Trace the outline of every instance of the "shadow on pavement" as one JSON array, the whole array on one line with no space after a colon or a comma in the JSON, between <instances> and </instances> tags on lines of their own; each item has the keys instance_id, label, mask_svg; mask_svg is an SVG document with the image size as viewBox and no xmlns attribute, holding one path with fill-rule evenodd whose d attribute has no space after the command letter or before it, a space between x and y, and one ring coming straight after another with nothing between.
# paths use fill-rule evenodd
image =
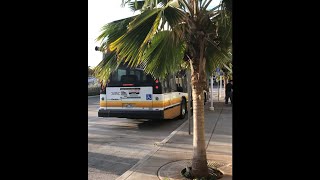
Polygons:
<instances>
[{"instance_id":1,"label":"shadow on pavement","mask_svg":"<svg viewBox=\"0 0 320 180\"><path fill-rule=\"evenodd\" d=\"M99 169L97 170L103 171L107 173L119 175L120 176L121 175L129 169L136 163L140 160L138 159L130 158L126 158L114 156L103 154L98 153L88 152L88 168Z\"/></svg>"}]
</instances>

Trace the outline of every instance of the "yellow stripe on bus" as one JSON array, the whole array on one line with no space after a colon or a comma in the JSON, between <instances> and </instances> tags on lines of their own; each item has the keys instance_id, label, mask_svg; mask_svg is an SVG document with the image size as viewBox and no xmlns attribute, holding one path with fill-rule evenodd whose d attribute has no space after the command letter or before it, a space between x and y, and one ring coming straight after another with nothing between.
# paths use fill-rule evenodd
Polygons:
<instances>
[{"instance_id":1,"label":"yellow stripe on bus","mask_svg":"<svg viewBox=\"0 0 320 180\"><path fill-rule=\"evenodd\" d=\"M161 101L100 101L100 107L122 107L128 104L130 104L134 106L135 107L147 107L160 108L164 108L174 104L180 103L181 101L181 97L177 98L175 98L170 101L171 100Z\"/></svg>"},{"instance_id":2,"label":"yellow stripe on bus","mask_svg":"<svg viewBox=\"0 0 320 180\"><path fill-rule=\"evenodd\" d=\"M107 102L105 101L100 101L100 107L107 107Z\"/></svg>"},{"instance_id":3,"label":"yellow stripe on bus","mask_svg":"<svg viewBox=\"0 0 320 180\"><path fill-rule=\"evenodd\" d=\"M182 98L178 97L180 98L176 98L172 99L170 104L172 105L175 104L180 103Z\"/></svg>"},{"instance_id":4,"label":"yellow stripe on bus","mask_svg":"<svg viewBox=\"0 0 320 180\"><path fill-rule=\"evenodd\" d=\"M180 110L181 106L179 105L177 106L175 106L175 107L164 110L164 119L172 119L180 115Z\"/></svg>"}]
</instances>

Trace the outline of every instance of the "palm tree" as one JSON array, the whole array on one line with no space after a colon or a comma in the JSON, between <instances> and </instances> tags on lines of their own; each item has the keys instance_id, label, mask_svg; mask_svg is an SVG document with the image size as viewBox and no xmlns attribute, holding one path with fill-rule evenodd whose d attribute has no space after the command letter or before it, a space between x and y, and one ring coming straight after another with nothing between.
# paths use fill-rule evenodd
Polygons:
<instances>
[{"instance_id":1,"label":"palm tree","mask_svg":"<svg viewBox=\"0 0 320 180\"><path fill-rule=\"evenodd\" d=\"M208 8L212 0L148 0L140 1L122 0L123 5L127 4L132 10L141 12L137 15L109 23L102 27L102 34L96 39L101 42L101 51L106 52L104 58L95 69L96 76L100 79L107 79L112 71L115 70L120 63L126 63L131 67L142 66L146 72L158 78L164 78L168 73L177 71L184 67L191 69L191 77L193 108L194 113L193 120L194 125L193 132L193 144L192 177L208 177L208 171L205 142L204 119L204 100L203 91L207 84L206 74L212 74L216 67L221 67L231 61L231 57L229 53L232 44L231 37L231 12L232 4L230 0L222 0L219 5L211 9Z\"/></svg>"}]
</instances>

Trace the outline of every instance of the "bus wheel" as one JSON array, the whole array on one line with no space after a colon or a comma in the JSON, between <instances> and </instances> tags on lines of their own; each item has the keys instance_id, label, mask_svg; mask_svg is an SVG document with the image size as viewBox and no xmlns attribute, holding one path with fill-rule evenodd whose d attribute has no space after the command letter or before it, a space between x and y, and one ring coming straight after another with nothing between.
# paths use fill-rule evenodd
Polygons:
<instances>
[{"instance_id":1,"label":"bus wheel","mask_svg":"<svg viewBox=\"0 0 320 180\"><path fill-rule=\"evenodd\" d=\"M186 110L187 112L186 107L186 101L183 99L181 103L180 114L179 118L182 119L184 119L186 114Z\"/></svg>"}]
</instances>

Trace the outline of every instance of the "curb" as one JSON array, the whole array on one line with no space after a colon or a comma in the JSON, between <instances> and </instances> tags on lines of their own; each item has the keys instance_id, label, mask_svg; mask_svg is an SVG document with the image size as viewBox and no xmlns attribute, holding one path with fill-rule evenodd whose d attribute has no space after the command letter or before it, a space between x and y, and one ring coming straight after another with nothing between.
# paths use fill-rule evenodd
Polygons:
<instances>
[{"instance_id":1,"label":"curb","mask_svg":"<svg viewBox=\"0 0 320 180\"><path fill-rule=\"evenodd\" d=\"M181 129L188 123L188 120L187 120L176 129L168 136L165 139L158 143L155 143L156 147L152 150L144 157L128 170L115 180L123 180L127 179L130 175L136 171L138 167L146 161L153 155L162 147L160 146L164 144L169 140Z\"/></svg>"}]
</instances>

